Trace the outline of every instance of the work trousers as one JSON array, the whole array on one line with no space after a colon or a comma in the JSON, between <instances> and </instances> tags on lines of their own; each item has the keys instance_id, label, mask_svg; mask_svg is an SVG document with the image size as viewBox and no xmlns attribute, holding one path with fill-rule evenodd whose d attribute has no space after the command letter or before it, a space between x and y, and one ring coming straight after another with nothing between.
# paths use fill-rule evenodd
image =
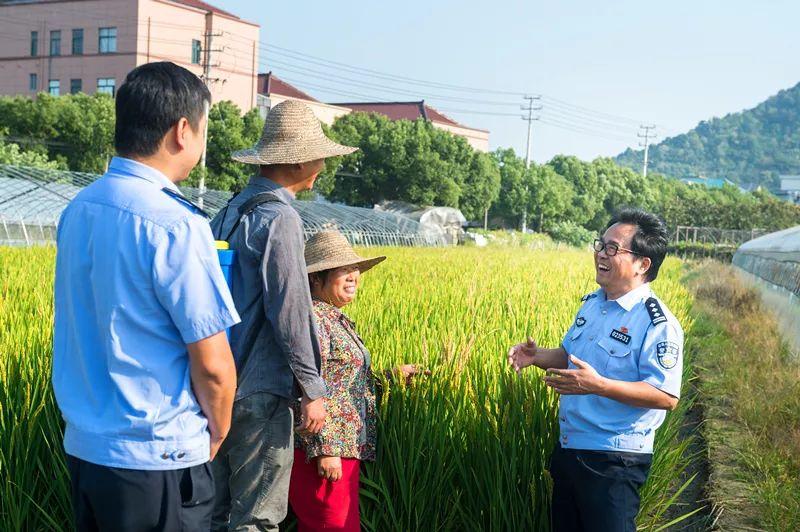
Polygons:
<instances>
[{"instance_id":1,"label":"work trousers","mask_svg":"<svg viewBox=\"0 0 800 532\"><path fill-rule=\"evenodd\" d=\"M293 416L288 399L268 393L256 393L236 401L234 405L231 430L212 464L216 482L216 499L214 507L212 531L277 531L279 523L285 519L287 512L289 486L293 461Z\"/></svg>"}]
</instances>

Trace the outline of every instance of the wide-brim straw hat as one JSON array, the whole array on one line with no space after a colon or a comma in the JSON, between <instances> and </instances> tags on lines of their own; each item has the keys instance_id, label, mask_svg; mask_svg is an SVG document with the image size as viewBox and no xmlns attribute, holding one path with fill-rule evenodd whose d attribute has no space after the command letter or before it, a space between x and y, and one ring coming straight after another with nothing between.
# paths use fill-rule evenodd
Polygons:
<instances>
[{"instance_id":1,"label":"wide-brim straw hat","mask_svg":"<svg viewBox=\"0 0 800 532\"><path fill-rule=\"evenodd\" d=\"M298 101L286 100L273 107L267 115L260 140L251 148L237 151L232 154L232 159L240 162L258 165L285 164L301 163L353 153L358 148L341 145L326 137L319 122L310 107Z\"/></svg>"},{"instance_id":2,"label":"wide-brim straw hat","mask_svg":"<svg viewBox=\"0 0 800 532\"><path fill-rule=\"evenodd\" d=\"M361 273L365 272L386 259L386 256L367 258L357 255L345 237L338 231L326 230L313 235L305 244L305 260L309 274L347 266L358 266Z\"/></svg>"}]
</instances>

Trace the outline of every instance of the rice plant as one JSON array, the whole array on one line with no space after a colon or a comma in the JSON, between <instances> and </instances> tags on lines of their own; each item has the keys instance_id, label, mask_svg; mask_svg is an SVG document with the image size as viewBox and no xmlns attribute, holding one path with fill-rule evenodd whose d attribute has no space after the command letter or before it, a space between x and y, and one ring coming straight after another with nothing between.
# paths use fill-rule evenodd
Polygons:
<instances>
[{"instance_id":1,"label":"rice plant","mask_svg":"<svg viewBox=\"0 0 800 532\"><path fill-rule=\"evenodd\" d=\"M529 334L544 346L556 346L572 321L583 294L595 289L591 255L585 252L460 248L443 249L371 248L363 254L387 254L390 259L364 276L358 300L347 309L372 353L376 370L405 362L422 364L433 373L408 385L385 383L380 405L378 461L366 466L362 486L362 519L366 530L548 530L551 483L546 463L557 436L557 396L543 385L541 371L532 368L519 377L506 367L505 356L509 346ZM0 528L14 530L68 530L70 515L68 483L61 444L61 423L51 389L53 249L0 249L0 518ZM657 453L650 479L643 492L640 527L657 528L677 489L676 480L686 464L685 443L676 442L683 411L672 412L657 436ZM690 333L690 299L679 281L681 263L668 261L654 287Z\"/></svg>"}]
</instances>

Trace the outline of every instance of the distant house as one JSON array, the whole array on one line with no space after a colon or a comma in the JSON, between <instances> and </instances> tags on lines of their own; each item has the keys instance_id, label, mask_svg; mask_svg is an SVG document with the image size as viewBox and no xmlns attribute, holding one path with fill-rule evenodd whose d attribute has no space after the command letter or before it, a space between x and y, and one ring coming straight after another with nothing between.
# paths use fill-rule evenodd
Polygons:
<instances>
[{"instance_id":1,"label":"distant house","mask_svg":"<svg viewBox=\"0 0 800 532\"><path fill-rule=\"evenodd\" d=\"M351 113L350 109L324 103L277 77L271 72L258 74L258 105L263 117L274 106L286 100L294 100L303 102L309 106L320 121L328 125L332 124L336 118Z\"/></svg>"},{"instance_id":2,"label":"distant house","mask_svg":"<svg viewBox=\"0 0 800 532\"><path fill-rule=\"evenodd\" d=\"M800 175L780 175L780 189L777 195L782 198L795 203L800 204Z\"/></svg>"},{"instance_id":3,"label":"distant house","mask_svg":"<svg viewBox=\"0 0 800 532\"><path fill-rule=\"evenodd\" d=\"M105 93L114 96L129 71L140 65L158 61L172 61L199 76L207 69L209 86L213 101L231 100L244 111L256 107L256 68L259 58L259 25L200 0L0 0L0 95L26 95L32 97L43 91L55 96L78 93Z\"/></svg>"},{"instance_id":4,"label":"distant house","mask_svg":"<svg viewBox=\"0 0 800 532\"><path fill-rule=\"evenodd\" d=\"M465 138L474 149L485 152L489 152L489 131L470 127L459 123L428 105L423 101L412 102L358 102L338 103L332 104L338 107L344 107L356 111L382 114L392 120L398 120L405 119L410 120L423 119L431 122L433 126Z\"/></svg>"},{"instance_id":5,"label":"distant house","mask_svg":"<svg viewBox=\"0 0 800 532\"><path fill-rule=\"evenodd\" d=\"M701 176L696 177L687 177L679 179L684 183L691 185L699 185L714 189L722 188L726 185L734 186L742 190L743 189L733 182L726 178L708 178Z\"/></svg>"},{"instance_id":6,"label":"distant house","mask_svg":"<svg viewBox=\"0 0 800 532\"><path fill-rule=\"evenodd\" d=\"M285 100L296 100L308 104L321 122L330 125L339 117L354 112L379 113L393 120L410 120L423 119L429 121L435 127L465 138L475 150L489 152L489 131L470 127L459 123L422 101L410 102L370 102L324 103L298 88L280 79L271 72L258 74L258 105L263 117L270 108Z\"/></svg>"}]
</instances>

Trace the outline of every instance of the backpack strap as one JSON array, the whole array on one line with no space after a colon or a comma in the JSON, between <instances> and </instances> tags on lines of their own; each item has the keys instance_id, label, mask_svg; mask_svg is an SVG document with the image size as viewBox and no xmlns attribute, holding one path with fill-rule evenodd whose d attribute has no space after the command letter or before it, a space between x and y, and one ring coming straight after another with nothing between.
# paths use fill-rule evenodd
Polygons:
<instances>
[{"instance_id":1,"label":"backpack strap","mask_svg":"<svg viewBox=\"0 0 800 532\"><path fill-rule=\"evenodd\" d=\"M274 193L268 192L260 192L262 193L255 194L237 208L238 218L224 240L228 241L236 230L242 221L260 205L271 202L282 202ZM225 214L227 214L227 205Z\"/></svg>"}]
</instances>

